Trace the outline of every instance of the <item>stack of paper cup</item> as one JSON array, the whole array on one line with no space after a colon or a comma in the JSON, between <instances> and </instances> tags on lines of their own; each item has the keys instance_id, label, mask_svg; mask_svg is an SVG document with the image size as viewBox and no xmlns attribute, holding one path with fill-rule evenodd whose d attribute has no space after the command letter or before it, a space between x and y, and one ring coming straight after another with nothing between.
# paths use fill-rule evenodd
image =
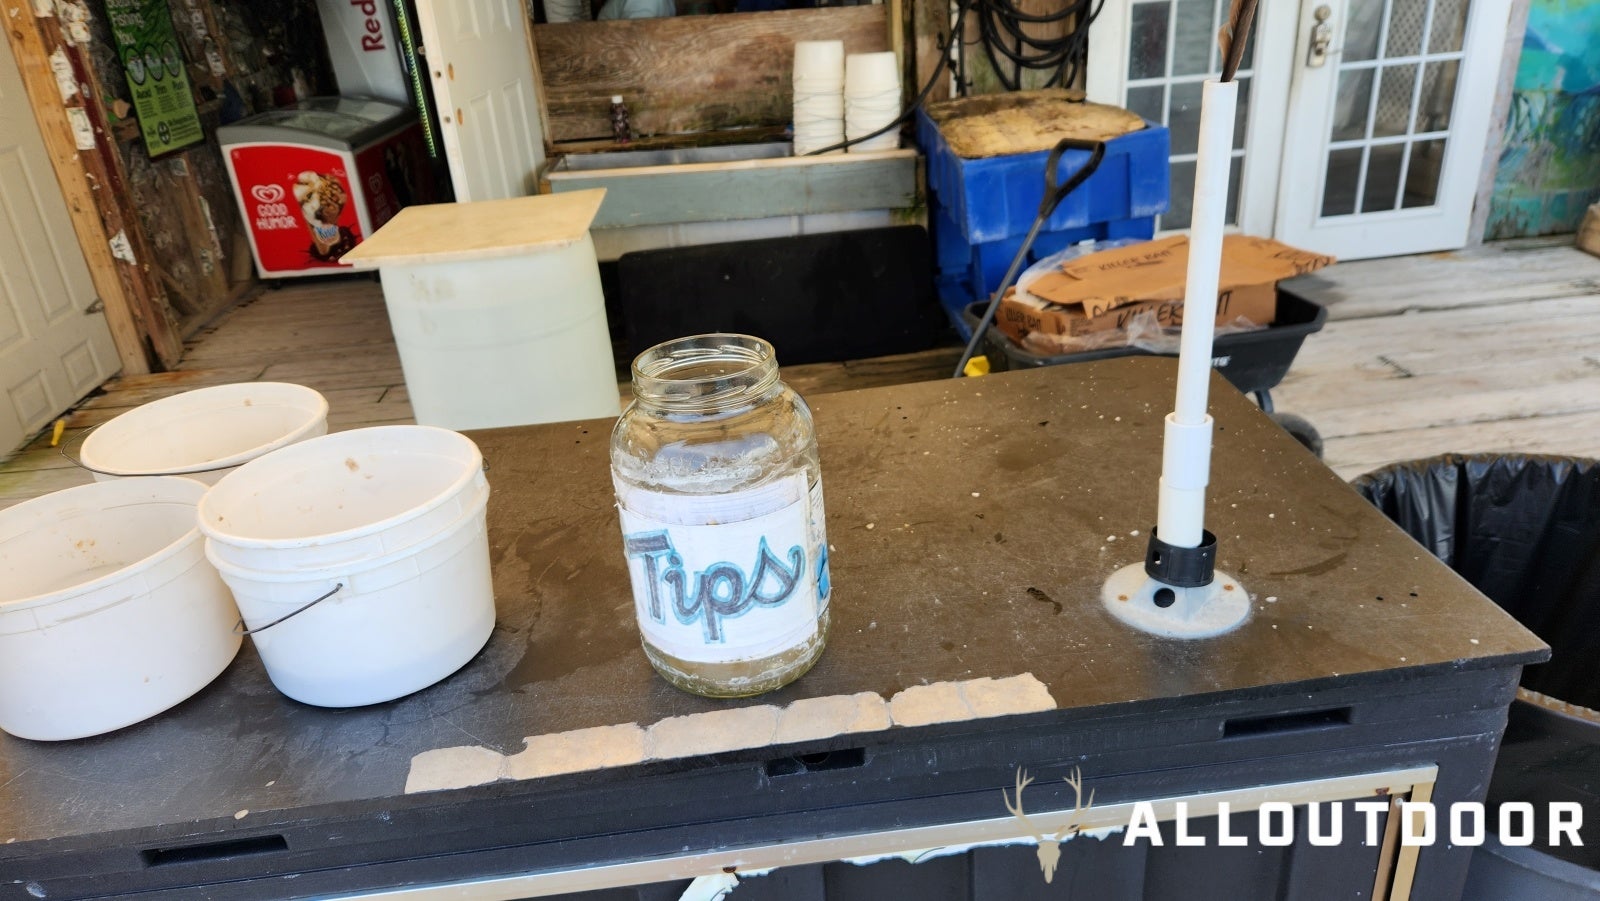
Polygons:
<instances>
[{"instance_id":1,"label":"stack of paper cup","mask_svg":"<svg viewBox=\"0 0 1600 901\"><path fill-rule=\"evenodd\" d=\"M798 156L842 142L844 138L844 51L842 41L800 41L795 44L793 85L794 154Z\"/></svg>"},{"instance_id":2,"label":"stack of paper cup","mask_svg":"<svg viewBox=\"0 0 1600 901\"><path fill-rule=\"evenodd\" d=\"M896 54L891 51L849 55L845 62L844 89L845 113L845 136L852 140L872 133L896 120L901 112L901 88ZM899 146L899 131L892 129L883 134L849 147L849 152L868 152L894 149Z\"/></svg>"},{"instance_id":3,"label":"stack of paper cup","mask_svg":"<svg viewBox=\"0 0 1600 901\"><path fill-rule=\"evenodd\" d=\"M584 0L545 0L545 8L547 21L551 23L562 23L588 20L584 10Z\"/></svg>"}]
</instances>

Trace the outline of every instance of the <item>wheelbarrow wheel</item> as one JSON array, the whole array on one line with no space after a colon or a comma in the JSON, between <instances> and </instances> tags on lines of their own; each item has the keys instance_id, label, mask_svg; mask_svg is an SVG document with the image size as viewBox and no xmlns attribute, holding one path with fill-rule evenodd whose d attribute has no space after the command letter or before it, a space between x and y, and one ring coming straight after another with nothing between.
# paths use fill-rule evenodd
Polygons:
<instances>
[{"instance_id":1,"label":"wheelbarrow wheel","mask_svg":"<svg viewBox=\"0 0 1600 901\"><path fill-rule=\"evenodd\" d=\"M1308 420L1296 414L1273 412L1268 414L1271 419L1320 459L1323 455L1323 440L1318 431Z\"/></svg>"}]
</instances>

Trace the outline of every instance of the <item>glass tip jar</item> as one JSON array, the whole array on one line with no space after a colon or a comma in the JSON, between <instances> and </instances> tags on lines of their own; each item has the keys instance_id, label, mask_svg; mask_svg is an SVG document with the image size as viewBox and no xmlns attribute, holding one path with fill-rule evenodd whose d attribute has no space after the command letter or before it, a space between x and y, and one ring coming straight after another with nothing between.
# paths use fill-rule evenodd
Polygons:
<instances>
[{"instance_id":1,"label":"glass tip jar","mask_svg":"<svg viewBox=\"0 0 1600 901\"><path fill-rule=\"evenodd\" d=\"M830 584L821 473L811 414L803 399L780 380L774 348L763 339L737 334L707 334L667 341L640 354L632 364L633 400L616 423L611 440L612 473L642 645L649 660L664 679L683 690L711 697L743 697L774 690L802 676L820 657L827 637Z\"/></svg>"}]
</instances>

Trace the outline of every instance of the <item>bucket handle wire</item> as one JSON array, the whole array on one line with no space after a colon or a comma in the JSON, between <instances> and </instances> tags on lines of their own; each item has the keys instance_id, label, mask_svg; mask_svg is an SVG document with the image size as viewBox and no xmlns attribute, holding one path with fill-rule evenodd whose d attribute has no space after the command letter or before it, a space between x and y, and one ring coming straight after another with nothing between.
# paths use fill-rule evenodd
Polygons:
<instances>
[{"instance_id":1,"label":"bucket handle wire","mask_svg":"<svg viewBox=\"0 0 1600 901\"><path fill-rule=\"evenodd\" d=\"M332 597L345 587L342 583L337 583L334 588L318 598L263 626L252 629L246 627L242 616L233 629L234 634L247 635L253 635L263 632L292 618L310 609L320 603Z\"/></svg>"}]
</instances>

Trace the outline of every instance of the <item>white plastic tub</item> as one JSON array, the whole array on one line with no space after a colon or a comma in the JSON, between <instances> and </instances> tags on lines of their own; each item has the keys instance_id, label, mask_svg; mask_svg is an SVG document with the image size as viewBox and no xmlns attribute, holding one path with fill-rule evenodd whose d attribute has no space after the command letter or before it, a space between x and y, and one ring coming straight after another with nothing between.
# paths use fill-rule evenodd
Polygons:
<instances>
[{"instance_id":1,"label":"white plastic tub","mask_svg":"<svg viewBox=\"0 0 1600 901\"><path fill-rule=\"evenodd\" d=\"M377 703L406 695L442 679L469 661L489 638L495 618L485 515L489 492L477 446L459 433L425 426L387 426L343 432L304 442L244 465L217 484L199 506L207 554L232 591L272 682L286 695L312 705L340 707Z\"/></svg>"},{"instance_id":2,"label":"white plastic tub","mask_svg":"<svg viewBox=\"0 0 1600 901\"><path fill-rule=\"evenodd\" d=\"M212 485L233 468L272 451L306 439L326 434L328 403L320 393L300 385L258 381L201 388L148 403L119 416L94 430L83 443L80 462L101 480L132 476L187 475Z\"/></svg>"},{"instance_id":3,"label":"white plastic tub","mask_svg":"<svg viewBox=\"0 0 1600 901\"><path fill-rule=\"evenodd\" d=\"M476 507L489 491L480 451L469 439L453 431L425 426L402 425L356 429L305 441L249 463L218 483L199 505L200 528L215 545L210 553L218 560L239 568L265 572L300 572L372 560L433 537Z\"/></svg>"},{"instance_id":4,"label":"white plastic tub","mask_svg":"<svg viewBox=\"0 0 1600 901\"><path fill-rule=\"evenodd\" d=\"M243 569L211 556L236 600L271 680L282 693L303 703L331 707L361 706L400 698L443 679L471 660L489 639L495 620L486 524L486 492L474 508L428 540L381 557L332 568L270 573ZM334 594L310 607L306 605L330 592ZM219 545L208 540L208 551Z\"/></svg>"},{"instance_id":5,"label":"white plastic tub","mask_svg":"<svg viewBox=\"0 0 1600 901\"><path fill-rule=\"evenodd\" d=\"M158 477L97 483L61 491L0 511L0 729L19 737L41 740L71 739L108 732L148 718L195 694L224 670L240 648L236 609L216 570L206 561L194 511L207 486L188 478Z\"/></svg>"}]
</instances>

